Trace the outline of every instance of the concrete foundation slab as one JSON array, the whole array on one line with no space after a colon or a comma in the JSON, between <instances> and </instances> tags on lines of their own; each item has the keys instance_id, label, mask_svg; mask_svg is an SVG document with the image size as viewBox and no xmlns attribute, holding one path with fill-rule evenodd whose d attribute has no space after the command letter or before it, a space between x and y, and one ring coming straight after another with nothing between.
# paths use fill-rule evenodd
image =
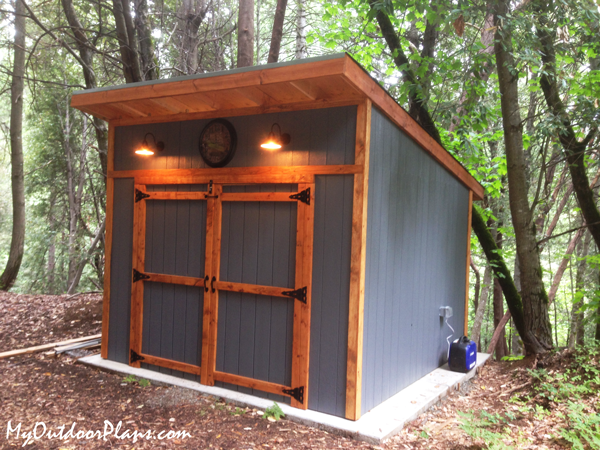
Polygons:
<instances>
[{"instance_id":1,"label":"concrete foundation slab","mask_svg":"<svg viewBox=\"0 0 600 450\"><path fill-rule=\"evenodd\" d=\"M452 389L474 377L478 368L486 362L490 354L478 353L477 366L468 373L460 373L449 371L447 365L438 368L365 414L357 422L314 411L297 409L285 404L279 405L288 419L306 425L353 437L376 445L383 442L399 432L406 425L439 401ZM153 381L190 389L212 396L222 398L238 406L255 408L263 410L273 405L273 401L217 387L202 385L196 382L144 369L131 367L125 364L102 359L99 354L78 359L79 362L105 370L135 376Z\"/></svg>"}]
</instances>

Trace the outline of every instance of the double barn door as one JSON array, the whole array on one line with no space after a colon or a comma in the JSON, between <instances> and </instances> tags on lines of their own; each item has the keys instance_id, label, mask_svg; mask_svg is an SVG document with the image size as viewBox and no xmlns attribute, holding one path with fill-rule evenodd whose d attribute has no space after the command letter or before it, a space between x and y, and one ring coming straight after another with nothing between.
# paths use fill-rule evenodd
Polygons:
<instances>
[{"instance_id":1,"label":"double barn door","mask_svg":"<svg viewBox=\"0 0 600 450\"><path fill-rule=\"evenodd\" d=\"M223 185L211 183L194 187L162 186L135 185L132 294L130 341L130 364L137 367L145 363L199 376L202 384L211 385L221 382L290 397L292 406L306 409L308 393L309 344L314 204L314 184L282 185Z\"/></svg>"}]
</instances>

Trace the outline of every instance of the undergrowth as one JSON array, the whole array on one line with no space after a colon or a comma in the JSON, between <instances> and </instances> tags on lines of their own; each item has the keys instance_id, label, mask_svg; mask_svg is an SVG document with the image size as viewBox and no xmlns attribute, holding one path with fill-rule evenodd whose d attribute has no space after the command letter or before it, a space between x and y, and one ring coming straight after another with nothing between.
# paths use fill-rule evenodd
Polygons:
<instances>
[{"instance_id":1,"label":"undergrowth","mask_svg":"<svg viewBox=\"0 0 600 450\"><path fill-rule=\"evenodd\" d=\"M546 421L553 424L559 423L547 437L559 445L577 450L600 449L600 347L585 346L548 357L551 361L550 368L528 369L527 374L531 387L528 391L516 394L504 404L504 410L495 412L486 411L459 413L461 417L461 428L470 436L490 450L520 448L527 447L533 438L524 434L520 424L523 419L531 421Z\"/></svg>"}]
</instances>

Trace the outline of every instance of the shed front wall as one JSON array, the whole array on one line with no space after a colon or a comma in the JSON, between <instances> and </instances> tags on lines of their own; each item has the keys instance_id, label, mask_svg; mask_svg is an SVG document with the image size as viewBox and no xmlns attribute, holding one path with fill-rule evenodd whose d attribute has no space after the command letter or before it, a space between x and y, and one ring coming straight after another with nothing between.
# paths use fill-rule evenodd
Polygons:
<instances>
[{"instance_id":1,"label":"shed front wall","mask_svg":"<svg viewBox=\"0 0 600 450\"><path fill-rule=\"evenodd\" d=\"M469 191L377 109L372 109L365 281L362 393L361 410L363 414L446 362L448 347L446 338L457 339L463 330L468 225ZM447 305L453 307L453 316L449 321L456 332L452 332L439 316L439 307Z\"/></svg>"},{"instance_id":2,"label":"shed front wall","mask_svg":"<svg viewBox=\"0 0 600 450\"><path fill-rule=\"evenodd\" d=\"M343 417L345 413L346 365L348 334L348 294L349 288L353 179L353 175L328 175L315 177L315 210L309 389L309 408ZM237 167L354 164L356 124L356 106L227 118L235 127L238 139L236 154L228 167ZM203 315L200 289L146 282L143 344L145 349L156 349L157 355L199 365L201 358L201 345L195 346L193 340L202 335L202 319L192 320ZM199 134L210 119L181 122L117 127L115 131L115 170L204 168L204 164L198 152ZM160 272L202 277L204 254L200 258L190 257L191 253L202 253L205 245L197 239L204 231L205 210L192 202L175 202L151 201L156 205L147 208L147 239L152 238L152 247L160 253L146 254L146 267ZM111 273L108 359L129 363L129 333L131 298L133 212L133 179L116 179L114 195L113 250L111 261ZM281 382L281 374L268 370L270 361L254 361L253 352L226 350L218 345L218 365L227 364L232 367L253 367L257 376L268 379L273 373L273 382ZM293 137L290 145L277 153L259 149L259 143L269 132L274 121ZM154 133L157 139L165 142L165 151L150 158L135 157L133 151L148 131ZM242 246L228 247L227 258L222 261L222 275L227 261L246 261L249 256ZM271 314L273 330L281 329L289 319L289 310L284 307L280 313ZM247 235L255 233L257 224L246 218L237 232ZM195 376L152 366L144 366L162 372L197 380ZM256 329L243 332L262 338L263 334L256 328L259 321L245 324ZM274 347L260 357L268 358L272 355L282 354L283 350ZM232 318L225 308L220 326ZM171 185L167 190L198 189ZM179 317L186 322L182 328L174 322ZM272 395L253 391L255 395L276 398ZM160 332L150 337L149 326ZM163 190L167 188L149 186L147 190ZM225 328L218 330L223 339ZM166 222L161 221L161 210ZM286 368L289 363L286 353Z\"/></svg>"}]
</instances>

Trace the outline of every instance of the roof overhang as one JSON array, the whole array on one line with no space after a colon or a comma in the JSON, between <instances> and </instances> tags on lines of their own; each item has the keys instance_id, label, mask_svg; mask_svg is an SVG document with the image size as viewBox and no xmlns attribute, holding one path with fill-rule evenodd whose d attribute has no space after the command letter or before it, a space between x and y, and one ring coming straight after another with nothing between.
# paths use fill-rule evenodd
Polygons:
<instances>
[{"instance_id":1,"label":"roof overhang","mask_svg":"<svg viewBox=\"0 0 600 450\"><path fill-rule=\"evenodd\" d=\"M267 113L271 112L321 108L357 104L369 99L398 126L467 187L472 191L476 200L483 199L484 189L457 160L423 130L421 126L355 61L347 53L328 56L189 76L163 80L142 82L75 92L72 97L71 106L118 126Z\"/></svg>"}]
</instances>

